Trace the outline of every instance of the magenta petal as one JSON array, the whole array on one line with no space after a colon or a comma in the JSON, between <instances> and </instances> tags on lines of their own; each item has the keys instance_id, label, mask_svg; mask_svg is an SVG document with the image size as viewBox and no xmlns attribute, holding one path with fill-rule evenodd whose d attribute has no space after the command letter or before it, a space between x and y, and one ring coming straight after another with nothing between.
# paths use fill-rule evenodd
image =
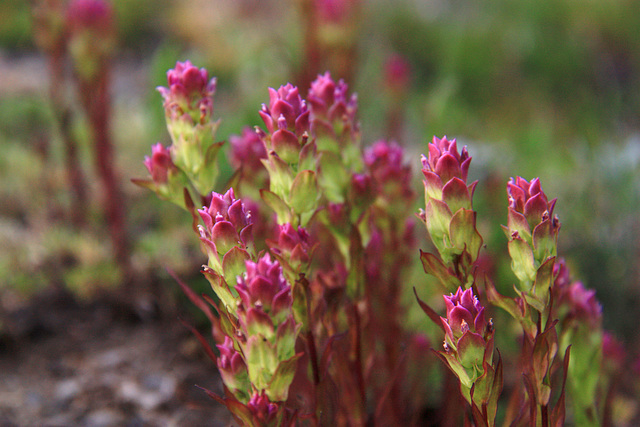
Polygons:
<instances>
[{"instance_id":1,"label":"magenta petal","mask_svg":"<svg viewBox=\"0 0 640 427\"><path fill-rule=\"evenodd\" d=\"M270 107L271 116L278 118L283 115L288 124L293 124L295 119L295 111L292 105L285 101L281 99L279 99Z\"/></svg>"},{"instance_id":2,"label":"magenta petal","mask_svg":"<svg viewBox=\"0 0 640 427\"><path fill-rule=\"evenodd\" d=\"M242 228L248 224L247 214L245 213L244 206L240 199L234 201L231 205L228 210L228 216L231 223L238 229Z\"/></svg>"},{"instance_id":3,"label":"magenta petal","mask_svg":"<svg viewBox=\"0 0 640 427\"><path fill-rule=\"evenodd\" d=\"M477 311L475 306L476 300L474 295L472 289L466 289L462 294L460 298L460 304L465 308L471 312Z\"/></svg>"},{"instance_id":4,"label":"magenta petal","mask_svg":"<svg viewBox=\"0 0 640 427\"><path fill-rule=\"evenodd\" d=\"M288 287L283 289L279 292L273 297L272 304L271 308L273 315L276 315L284 310L288 310L291 308L292 300L291 292L291 288Z\"/></svg>"},{"instance_id":5,"label":"magenta petal","mask_svg":"<svg viewBox=\"0 0 640 427\"><path fill-rule=\"evenodd\" d=\"M435 171L440 176L443 183L448 181L455 177L461 178L461 173L460 166L456 158L452 154L446 153L440 157L436 164Z\"/></svg>"},{"instance_id":6,"label":"magenta petal","mask_svg":"<svg viewBox=\"0 0 640 427\"><path fill-rule=\"evenodd\" d=\"M524 214L531 225L533 226L541 221L543 213L547 210L548 207L546 198L543 193L538 193L533 196L525 203L524 208Z\"/></svg>"},{"instance_id":7,"label":"magenta petal","mask_svg":"<svg viewBox=\"0 0 640 427\"><path fill-rule=\"evenodd\" d=\"M308 111L304 111L296 118L295 123L295 131L296 135L301 136L307 131L309 130L310 112Z\"/></svg>"},{"instance_id":8,"label":"magenta petal","mask_svg":"<svg viewBox=\"0 0 640 427\"><path fill-rule=\"evenodd\" d=\"M266 307L270 307L275 294L279 290L276 286L266 278L262 276L258 276L251 279L248 288L253 304L258 304Z\"/></svg>"},{"instance_id":9,"label":"magenta petal","mask_svg":"<svg viewBox=\"0 0 640 427\"><path fill-rule=\"evenodd\" d=\"M457 332L461 331L462 323L463 319L468 325L473 325L474 319L470 312L465 308L461 306L455 306L448 315L448 320L450 325L453 330Z\"/></svg>"}]
</instances>

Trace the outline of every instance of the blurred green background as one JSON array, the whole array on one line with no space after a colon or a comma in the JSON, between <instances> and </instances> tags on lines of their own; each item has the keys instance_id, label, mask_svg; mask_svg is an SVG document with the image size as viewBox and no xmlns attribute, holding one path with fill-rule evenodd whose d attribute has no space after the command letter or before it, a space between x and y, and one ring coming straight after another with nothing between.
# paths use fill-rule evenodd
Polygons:
<instances>
[{"instance_id":1,"label":"blurred green background","mask_svg":"<svg viewBox=\"0 0 640 427\"><path fill-rule=\"evenodd\" d=\"M640 9L635 0L509 0L479 1L364 0L356 3L357 11L345 20L335 19L325 26L326 57L348 49L349 87L358 93L364 146L382 137L393 137L406 147L419 190L420 155L433 135L455 138L474 156L470 174L479 181L476 204L488 253L494 255L499 285L507 290L513 280L506 259L506 240L498 224L506 222L506 182L510 176L540 177L546 194L559 199L556 210L561 221L560 252L568 261L576 277L595 290L604 308L605 326L630 343L637 338L640 292ZM160 97L154 87L165 84L165 71L186 58L219 78L214 115L223 120L217 138L223 141L246 125L259 125L259 105L268 99L266 87L297 81L306 66L304 0L115 0L119 45L114 62L112 131L117 150L117 166L128 200L129 229L134 243L133 263L140 282L170 283L165 266L195 281L203 259L185 213L130 183L130 178L147 176L142 161L154 142L168 143ZM72 128L81 142L82 163L92 194L91 227L81 230L70 227L64 216L69 204L62 149L47 97L49 82L45 59L34 45L30 1L4 0L0 5L0 297L5 308L48 286L64 286L86 299L117 285L121 279L113 268L106 228L98 207L99 192L84 121L77 119ZM399 57L408 64L409 80L402 88L391 89L384 66L391 57ZM393 114L395 126L391 132L388 120ZM338 69L330 69L335 77L343 77Z\"/></svg>"}]
</instances>

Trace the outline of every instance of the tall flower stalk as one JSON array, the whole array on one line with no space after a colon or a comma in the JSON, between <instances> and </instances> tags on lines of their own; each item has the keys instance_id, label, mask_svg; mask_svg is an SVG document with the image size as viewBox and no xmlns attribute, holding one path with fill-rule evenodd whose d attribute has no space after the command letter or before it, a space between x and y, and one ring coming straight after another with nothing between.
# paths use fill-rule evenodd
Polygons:
<instances>
[{"instance_id":1,"label":"tall flower stalk","mask_svg":"<svg viewBox=\"0 0 640 427\"><path fill-rule=\"evenodd\" d=\"M115 166L115 156L110 127L110 86L111 62L115 44L115 17L111 4L105 0L74 0L69 3L66 13L66 20L69 31L69 49L73 62L81 103L87 116L95 150L95 166L102 183L104 197L102 201L116 260L126 276L130 269L130 242L128 236L124 195L120 186Z\"/></svg>"}]
</instances>

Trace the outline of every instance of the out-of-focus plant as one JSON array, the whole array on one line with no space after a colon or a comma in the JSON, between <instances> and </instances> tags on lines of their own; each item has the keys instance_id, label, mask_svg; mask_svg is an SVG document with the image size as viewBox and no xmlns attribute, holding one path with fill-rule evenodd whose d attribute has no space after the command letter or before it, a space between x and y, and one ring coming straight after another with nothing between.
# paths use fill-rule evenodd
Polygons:
<instances>
[{"instance_id":1,"label":"out-of-focus plant","mask_svg":"<svg viewBox=\"0 0 640 427\"><path fill-rule=\"evenodd\" d=\"M130 274L130 244L127 229L124 197L119 183L115 165L115 158L110 126L110 85L111 63L116 44L114 14L111 4L106 0L73 0L67 6L65 14L65 23L68 33L68 48L73 64L80 101L88 122L94 147L95 168L100 178L104 195L101 201L109 228L115 258L124 275Z\"/></svg>"},{"instance_id":2,"label":"out-of-focus plant","mask_svg":"<svg viewBox=\"0 0 640 427\"><path fill-rule=\"evenodd\" d=\"M305 100L298 87L288 84L268 91L269 99L258 112L265 125L231 138L231 159L237 170L231 180L234 188L218 189L216 157L222 146L212 138L218 123L211 121L214 82L204 70L179 61L168 73L169 88L161 88L172 146L153 145L151 157L144 159L151 178L135 181L189 211L207 261L202 270L216 296L197 295L181 282L184 291L212 322L212 337L218 352L199 331L192 329L219 368L225 388L225 397L206 392L229 409L242 425L420 425L427 400L417 392L422 384L445 382L437 411L440 422L454 422L464 419L481 427L499 424L498 407L504 405L503 423L562 426L566 418L585 425L600 423L607 412L607 399L596 399L598 390L608 389L610 368L602 369L603 332L599 307L592 293L570 279L557 258L559 222L538 180L512 179L508 184L507 246L515 276L514 297L499 295L481 262L482 239L472 201L477 182L467 183L471 158L466 147L459 151L455 140L434 138L422 160L426 208L417 215L424 223L436 253L421 252L422 267L441 287L446 313L442 316L420 297L417 304L443 331L426 339L422 332L407 327L404 295L411 292L410 274L415 263L414 191L411 185L411 170L399 145L382 139L363 150L355 96L350 95L344 81L334 81L328 72L315 78ZM514 327L508 323L495 324L489 314L489 303L503 309L523 333L519 354L501 354L496 347L496 334L510 335ZM444 335L444 348L436 353L445 367L423 363L425 341L439 342ZM504 357L514 358L518 378L505 379ZM510 399L500 395L505 384L513 388ZM461 397L466 409L450 405Z\"/></svg>"},{"instance_id":3,"label":"out-of-focus plant","mask_svg":"<svg viewBox=\"0 0 640 427\"><path fill-rule=\"evenodd\" d=\"M68 54L67 44L68 38L68 27L65 22L66 3L61 0L42 0L34 3L33 9L34 25L34 39L39 48L47 55L49 66L49 95L53 111L64 146L65 162L66 171L72 195L71 212L70 216L73 223L77 226L83 225L86 221L86 216L88 205L88 197L84 173L80 165L78 153L78 144L72 130L73 120L73 112L71 104L65 96L67 80L65 74L65 61Z\"/></svg>"}]
</instances>

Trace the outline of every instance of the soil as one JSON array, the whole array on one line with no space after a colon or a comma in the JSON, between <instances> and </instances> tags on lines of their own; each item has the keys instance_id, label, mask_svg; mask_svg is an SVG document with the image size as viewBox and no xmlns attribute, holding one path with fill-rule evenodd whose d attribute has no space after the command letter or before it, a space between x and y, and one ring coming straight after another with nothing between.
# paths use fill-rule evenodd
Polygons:
<instances>
[{"instance_id":1,"label":"soil","mask_svg":"<svg viewBox=\"0 0 640 427\"><path fill-rule=\"evenodd\" d=\"M232 424L226 409L208 397L196 384L222 395L220 380L214 363L206 357L196 340L174 315L157 315L144 320L119 306L107 297L85 304L79 304L67 292L49 291L30 300L29 305L5 314L2 318L4 335L0 338L0 426L222 426Z\"/></svg>"}]
</instances>

